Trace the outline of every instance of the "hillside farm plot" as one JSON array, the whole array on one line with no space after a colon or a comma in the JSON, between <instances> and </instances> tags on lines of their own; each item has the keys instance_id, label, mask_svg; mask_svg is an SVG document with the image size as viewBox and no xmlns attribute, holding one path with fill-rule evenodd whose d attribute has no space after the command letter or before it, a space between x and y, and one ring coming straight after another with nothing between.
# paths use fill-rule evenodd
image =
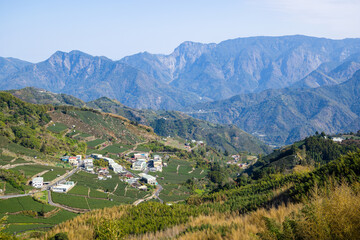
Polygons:
<instances>
[{"instance_id":1,"label":"hillside farm plot","mask_svg":"<svg viewBox=\"0 0 360 240\"><path fill-rule=\"evenodd\" d=\"M106 152L117 154L121 153L128 150L132 148L134 146L128 145L116 144L112 144L114 145L111 145L103 149Z\"/></svg>"},{"instance_id":2,"label":"hillside farm plot","mask_svg":"<svg viewBox=\"0 0 360 240\"><path fill-rule=\"evenodd\" d=\"M87 142L87 146L90 148L93 148L107 141L102 139L101 139L97 139L92 141Z\"/></svg>"},{"instance_id":3,"label":"hillside farm plot","mask_svg":"<svg viewBox=\"0 0 360 240\"><path fill-rule=\"evenodd\" d=\"M33 223L33 224L37 223L56 224L65 221L74 217L78 215L77 214L63 210L60 210L54 214L49 217L45 218L41 218L41 217L36 218L26 215L20 214L12 215L8 215L7 222L8 223Z\"/></svg>"},{"instance_id":4,"label":"hillside farm plot","mask_svg":"<svg viewBox=\"0 0 360 240\"><path fill-rule=\"evenodd\" d=\"M21 173L24 173L26 177L28 179L36 175L37 174L42 172L46 170L49 170L48 172L43 175L44 179L44 181L50 181L56 178L58 176L56 175L61 175L65 173L67 169L62 168L58 167L41 165L26 165L22 166L18 166L12 169L12 170L17 171ZM52 169L53 169L53 171L49 171Z\"/></svg>"},{"instance_id":5,"label":"hillside farm plot","mask_svg":"<svg viewBox=\"0 0 360 240\"><path fill-rule=\"evenodd\" d=\"M108 193L103 192L98 190L92 189L90 191L90 197L95 198L100 198L107 199L108 197Z\"/></svg>"},{"instance_id":6,"label":"hillside farm plot","mask_svg":"<svg viewBox=\"0 0 360 240\"><path fill-rule=\"evenodd\" d=\"M46 157L48 159L45 155L35 150L29 149L15 143L11 142L10 142L5 138L1 136L0 137L0 147L4 148L16 154L18 154L32 157L36 156L43 159Z\"/></svg>"},{"instance_id":7,"label":"hillside farm plot","mask_svg":"<svg viewBox=\"0 0 360 240\"><path fill-rule=\"evenodd\" d=\"M53 171L49 171L43 175L41 176L43 177L45 182L54 180L56 178L59 176L64 175L69 169L62 168L56 167L52 167L49 169L53 169Z\"/></svg>"},{"instance_id":8,"label":"hillside farm plot","mask_svg":"<svg viewBox=\"0 0 360 240\"><path fill-rule=\"evenodd\" d=\"M49 229L54 225L46 224L11 224L3 231L10 233L18 233L33 230L44 230L44 231Z\"/></svg>"},{"instance_id":9,"label":"hillside farm plot","mask_svg":"<svg viewBox=\"0 0 360 240\"><path fill-rule=\"evenodd\" d=\"M202 170L197 168L193 170L192 167L192 163L184 160L170 159L167 167L163 167L163 172L149 173L154 176L158 175L157 179L158 183L163 187L163 189L160 194L160 198L165 201L175 201L184 200L190 196L191 191L187 187L180 185L186 182L186 180L190 179L194 177L199 178L205 177L207 175L203 172L201 175Z\"/></svg>"},{"instance_id":10,"label":"hillside farm plot","mask_svg":"<svg viewBox=\"0 0 360 240\"><path fill-rule=\"evenodd\" d=\"M11 163L11 161L15 158L13 157L1 154L0 155L0 165L6 165Z\"/></svg>"},{"instance_id":11,"label":"hillside farm plot","mask_svg":"<svg viewBox=\"0 0 360 240\"><path fill-rule=\"evenodd\" d=\"M68 206L70 207L84 209L89 209L89 207L85 197L79 196L75 196L68 194L64 193L60 193L52 192L52 198L53 202Z\"/></svg>"},{"instance_id":12,"label":"hillside farm plot","mask_svg":"<svg viewBox=\"0 0 360 240\"><path fill-rule=\"evenodd\" d=\"M47 231L51 227L65 221L77 216L77 214L63 210L55 210L51 215L45 218L43 217L35 217L21 214L21 213L13 215L8 215L6 227L7 227L5 231L10 233L14 233L19 232L30 230L39 231Z\"/></svg>"},{"instance_id":13,"label":"hillside farm plot","mask_svg":"<svg viewBox=\"0 0 360 240\"><path fill-rule=\"evenodd\" d=\"M5 182L5 194L18 194L25 193L22 190L15 188L8 182Z\"/></svg>"},{"instance_id":14,"label":"hillside farm plot","mask_svg":"<svg viewBox=\"0 0 360 240\"><path fill-rule=\"evenodd\" d=\"M46 170L50 170L51 168L50 166L40 165L25 165L23 166L18 166L14 168L12 168L12 170L17 171L21 173L25 174L26 178L28 178L28 179L41 172Z\"/></svg>"},{"instance_id":15,"label":"hillside farm plot","mask_svg":"<svg viewBox=\"0 0 360 240\"><path fill-rule=\"evenodd\" d=\"M71 194L81 195L88 196L89 188L81 185L77 185L71 189L68 193Z\"/></svg>"},{"instance_id":16,"label":"hillside farm plot","mask_svg":"<svg viewBox=\"0 0 360 240\"><path fill-rule=\"evenodd\" d=\"M47 128L50 132L51 131L55 133L59 133L69 128L64 124L62 123L55 123L51 125Z\"/></svg>"},{"instance_id":17,"label":"hillside farm plot","mask_svg":"<svg viewBox=\"0 0 360 240\"><path fill-rule=\"evenodd\" d=\"M88 196L88 192L90 188L90 191L88 200L89 204L92 202L93 206L89 208L101 208L105 206L120 205L118 204L132 203L138 199L141 198L150 192L144 192L137 189L131 187L126 184L119 179L118 175L111 173L112 177L111 179L103 180L98 180L96 175L84 172L79 172L71 177L71 180L77 183L75 187L71 190L70 190L68 196L73 194L74 197L82 197L80 196L74 196L77 195ZM109 201L109 199L113 199L112 203L106 203L95 201L89 201L90 200ZM64 205L66 200L61 199ZM77 198L79 202L82 201ZM117 187L115 191L116 185Z\"/></svg>"},{"instance_id":18,"label":"hillside farm plot","mask_svg":"<svg viewBox=\"0 0 360 240\"><path fill-rule=\"evenodd\" d=\"M79 140L85 138L93 136L92 135L85 133L81 133L73 138L75 138L75 139Z\"/></svg>"},{"instance_id":19,"label":"hillside farm plot","mask_svg":"<svg viewBox=\"0 0 360 240\"><path fill-rule=\"evenodd\" d=\"M54 209L55 208L49 205L40 203L36 201L31 197L29 196L24 196L26 197L13 198L4 200L0 200L0 214L3 213L8 213L6 212L12 213L27 210L32 210L38 212L42 210L46 212L48 212Z\"/></svg>"}]
</instances>

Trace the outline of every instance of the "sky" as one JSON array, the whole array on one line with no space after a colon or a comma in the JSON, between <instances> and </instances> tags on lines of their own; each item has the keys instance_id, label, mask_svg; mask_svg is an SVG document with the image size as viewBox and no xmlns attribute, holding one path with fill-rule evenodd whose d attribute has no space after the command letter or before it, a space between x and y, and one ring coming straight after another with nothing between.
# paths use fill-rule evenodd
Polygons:
<instances>
[{"instance_id":1,"label":"sky","mask_svg":"<svg viewBox=\"0 0 360 240\"><path fill-rule=\"evenodd\" d=\"M360 0L190 0L74 0L0 0L0 57L13 57L32 62L39 62L45 60L58 50L68 52L72 50L78 50L97 56L105 56L117 61L123 57L145 51L152 53L169 54L180 44L185 41L190 41L206 43L218 43L225 40L241 37L258 36L276 36L297 34L338 39L360 37Z\"/></svg>"}]
</instances>

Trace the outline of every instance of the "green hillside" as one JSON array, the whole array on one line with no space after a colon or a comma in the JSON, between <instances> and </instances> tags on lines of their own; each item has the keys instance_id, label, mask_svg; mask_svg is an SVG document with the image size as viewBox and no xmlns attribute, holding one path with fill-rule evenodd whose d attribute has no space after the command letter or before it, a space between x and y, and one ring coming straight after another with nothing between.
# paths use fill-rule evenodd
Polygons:
<instances>
[{"instance_id":1,"label":"green hillside","mask_svg":"<svg viewBox=\"0 0 360 240\"><path fill-rule=\"evenodd\" d=\"M237 153L240 151L246 151L252 153L270 153L270 147L269 147L249 134L232 125L223 125L210 123L202 120L196 119L177 111L165 111L139 110L128 108L116 101L108 98L101 98L88 103L87 105L95 109L100 109L105 112L110 112L121 115L133 121L150 126L154 129L154 132L161 136L178 136L185 139L203 141L213 147L232 153Z\"/></svg>"},{"instance_id":2,"label":"green hillside","mask_svg":"<svg viewBox=\"0 0 360 240\"><path fill-rule=\"evenodd\" d=\"M209 145L216 148L233 154L244 151L255 154L262 153L269 153L272 149L254 137L233 125L223 125L211 123L190 117L188 115L174 111L168 111L140 110L127 107L115 100L103 97L85 104L89 108L97 109L103 112L112 113L122 116L130 120L135 124L139 123L153 128L155 133L161 136L168 137L166 136L179 137L190 140L204 141ZM36 103L59 105L66 105L83 106L84 102L72 96L64 94L56 94L35 88L26 88L18 90L11 90L9 91L23 100Z\"/></svg>"}]
</instances>

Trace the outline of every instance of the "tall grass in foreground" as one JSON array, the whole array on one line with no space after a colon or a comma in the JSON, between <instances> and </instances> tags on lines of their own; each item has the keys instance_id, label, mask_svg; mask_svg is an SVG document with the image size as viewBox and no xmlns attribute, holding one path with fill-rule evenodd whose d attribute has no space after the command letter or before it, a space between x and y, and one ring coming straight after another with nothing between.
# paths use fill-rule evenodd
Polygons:
<instances>
[{"instance_id":1,"label":"tall grass in foreground","mask_svg":"<svg viewBox=\"0 0 360 240\"><path fill-rule=\"evenodd\" d=\"M247 240L254 239L275 240L279 239L283 240L292 239L321 239L360 239L360 184L356 183L351 186L346 184L340 185L334 184L321 191L316 188L306 204L295 204L281 205L276 208L264 209L259 209L251 213L243 215L227 214L215 214L211 216L200 216L192 219L186 224L179 225L157 233L131 237L128 239L171 239L173 238L186 240L215 239L240 239Z\"/></svg>"},{"instance_id":2,"label":"tall grass in foreground","mask_svg":"<svg viewBox=\"0 0 360 240\"><path fill-rule=\"evenodd\" d=\"M69 239L86 240L93 239L95 226L104 220L111 219L116 219L121 218L130 206L131 205L124 205L122 206L118 206L110 208L106 208L92 211L86 214L80 215L72 219L60 224L47 233L42 239L47 239L57 233L64 232L68 234Z\"/></svg>"},{"instance_id":3,"label":"tall grass in foreground","mask_svg":"<svg viewBox=\"0 0 360 240\"><path fill-rule=\"evenodd\" d=\"M241 239L248 240L255 239L274 240L279 239L283 240L292 239L341 239L360 239L360 184L357 182L351 185L345 183L341 185L334 183L330 184L324 188L315 188L308 200L303 203L295 204L290 203L286 205L284 204L267 209L263 208L247 214L225 213L214 213L208 216L202 215L195 217L190 217L186 223L176 225L154 233L148 233L141 235L122 236L128 239L211 239ZM49 232L42 238L45 239L59 232L66 232L70 239L82 240L83 239L93 239L97 228L101 222L108 220L113 220L123 218L130 210L131 206L121 206L117 207L98 210L82 215L59 225ZM108 228L117 230L118 226ZM152 218L148 214L145 218Z\"/></svg>"}]
</instances>

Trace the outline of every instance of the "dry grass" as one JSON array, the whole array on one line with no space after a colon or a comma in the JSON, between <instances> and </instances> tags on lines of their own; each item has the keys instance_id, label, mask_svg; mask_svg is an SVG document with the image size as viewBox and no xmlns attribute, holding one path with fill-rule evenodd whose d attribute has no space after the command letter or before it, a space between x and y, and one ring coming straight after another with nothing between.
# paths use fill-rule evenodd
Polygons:
<instances>
[{"instance_id":1,"label":"dry grass","mask_svg":"<svg viewBox=\"0 0 360 240\"><path fill-rule=\"evenodd\" d=\"M337 185L339 184L333 184L328 187L326 191L320 191L315 188L313 195L314 197L304 210L298 219L297 228L296 233L304 239L360 239L360 205L359 182L351 186L347 184Z\"/></svg>"},{"instance_id":2,"label":"dry grass","mask_svg":"<svg viewBox=\"0 0 360 240\"><path fill-rule=\"evenodd\" d=\"M265 218L272 219L279 227L280 232L284 231L282 224L289 218L296 223L291 235L300 239L360 239L360 183L350 186L346 184L338 185L333 183L332 185L321 191L315 187L312 196L306 204L295 204L281 205L276 208L266 209L260 209L256 211L245 215L227 214L217 214L210 216L201 216L191 219L188 224L179 225L157 233L130 237L129 239L145 240L146 239L172 239L174 238L184 240L217 239L240 239L244 240L261 239L258 233L262 233L263 239L279 239L279 236L270 232L266 224Z\"/></svg>"},{"instance_id":3,"label":"dry grass","mask_svg":"<svg viewBox=\"0 0 360 240\"><path fill-rule=\"evenodd\" d=\"M282 205L276 208L266 209L260 209L252 213L244 215L228 214L215 214L211 216L201 216L190 219L189 223L180 225L152 234L147 234L140 236L133 236L128 239L146 240L149 239L153 240L158 239L171 239L175 238L183 240L208 239L245 239L243 240L252 239L259 239L256 235L258 233L266 230L264 219L263 216L274 219L278 222L284 221L286 216L288 216L291 212L299 210L302 205L298 204L290 204L286 206ZM226 229L225 231L221 231L221 229ZM202 225L204 229L200 229Z\"/></svg>"},{"instance_id":4,"label":"dry grass","mask_svg":"<svg viewBox=\"0 0 360 240\"><path fill-rule=\"evenodd\" d=\"M116 219L121 217L126 211L129 206L116 206L116 207L100 209L89 212L90 213L80 215L72 219L60 224L47 233L42 239L47 239L57 233L62 232L67 232L69 239L80 240L86 240L93 239L94 233L94 226L103 220L108 219Z\"/></svg>"},{"instance_id":5,"label":"dry grass","mask_svg":"<svg viewBox=\"0 0 360 240\"><path fill-rule=\"evenodd\" d=\"M139 240L172 239L188 240L207 239L228 239L234 240L238 239L247 240L260 239L260 233L263 239L279 239L279 235L274 234L268 227L265 219L272 219L279 227L279 233L284 232L283 223L291 219L295 224L290 235L300 239L359 239L360 233L360 184L357 183L351 186L344 184L340 185L334 184L321 191L315 187L312 196L308 202L303 204L284 204L268 209L259 209L251 213L243 215L238 215L234 213L219 213L209 216L200 216L190 219L188 223L175 226L159 232L146 234L138 236L131 236L127 239ZM119 219L127 210L128 206L120 206L95 211L79 216L71 220L61 224L47 234L43 239L53 235L59 232L67 232L70 239L82 240L85 239L93 239L94 227L97 224L103 219Z\"/></svg>"}]
</instances>

